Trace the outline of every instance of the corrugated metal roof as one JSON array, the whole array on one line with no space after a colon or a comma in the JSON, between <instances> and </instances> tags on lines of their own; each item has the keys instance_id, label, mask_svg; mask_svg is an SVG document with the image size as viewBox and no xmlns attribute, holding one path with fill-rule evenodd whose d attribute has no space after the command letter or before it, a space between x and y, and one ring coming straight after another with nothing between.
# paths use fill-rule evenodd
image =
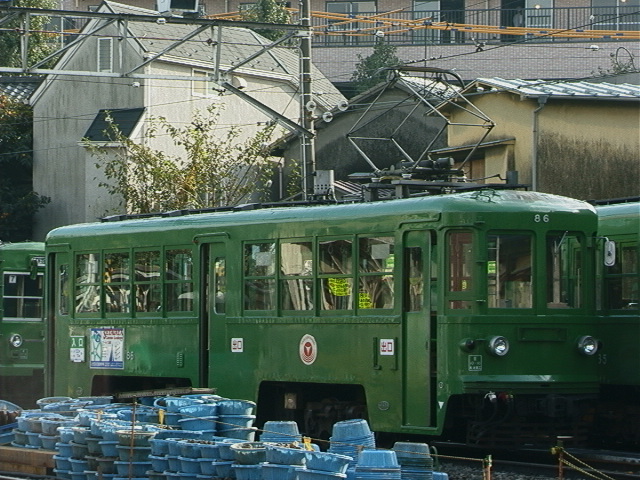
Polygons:
<instances>
[{"instance_id":1,"label":"corrugated metal roof","mask_svg":"<svg viewBox=\"0 0 640 480\"><path fill-rule=\"evenodd\" d=\"M402 75L399 81L400 84L406 84L427 99L438 98L442 100L454 97L460 91L460 87L432 78L427 78L408 75Z\"/></svg>"},{"instance_id":2,"label":"corrugated metal roof","mask_svg":"<svg viewBox=\"0 0 640 480\"><path fill-rule=\"evenodd\" d=\"M585 98L609 100L614 99L640 99L640 85L628 84L595 83L582 81L576 82L552 82L541 80L525 80L517 79L509 80L496 77L492 78L479 78L470 85L468 90L473 90L481 86L497 89L528 96L548 96L581 99Z\"/></svg>"},{"instance_id":3,"label":"corrugated metal roof","mask_svg":"<svg viewBox=\"0 0 640 480\"><path fill-rule=\"evenodd\" d=\"M27 102L30 97L42 80L41 78L33 77L0 77L0 94L4 95L14 100L23 102Z\"/></svg>"},{"instance_id":4,"label":"corrugated metal roof","mask_svg":"<svg viewBox=\"0 0 640 480\"><path fill-rule=\"evenodd\" d=\"M243 61L271 42L250 29L234 27L222 27L223 46L221 50L220 61L222 66L231 67ZM146 51L156 53L161 52L194 30L194 26L168 23L160 24L137 22L129 22L128 27ZM299 59L294 50L282 47L276 47L258 56L242 67L259 73L287 75L293 84L299 84ZM206 30L168 52L166 56L183 58L214 65L216 58L217 27ZM312 66L313 92L318 104L328 109L335 107L344 97L330 81L316 68ZM160 15L157 11L107 1L103 4L116 13L130 13L152 15Z\"/></svg>"}]
</instances>

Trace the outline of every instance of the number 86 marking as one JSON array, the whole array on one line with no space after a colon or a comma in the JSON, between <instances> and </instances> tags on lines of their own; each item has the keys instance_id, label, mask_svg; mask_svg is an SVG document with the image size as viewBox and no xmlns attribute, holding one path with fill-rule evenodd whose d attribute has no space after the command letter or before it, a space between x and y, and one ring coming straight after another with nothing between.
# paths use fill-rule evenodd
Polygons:
<instances>
[{"instance_id":1,"label":"number 86 marking","mask_svg":"<svg viewBox=\"0 0 640 480\"><path fill-rule=\"evenodd\" d=\"M534 217L534 222L539 223L541 222L548 223L550 219L548 214L540 215L541 214L536 214Z\"/></svg>"}]
</instances>

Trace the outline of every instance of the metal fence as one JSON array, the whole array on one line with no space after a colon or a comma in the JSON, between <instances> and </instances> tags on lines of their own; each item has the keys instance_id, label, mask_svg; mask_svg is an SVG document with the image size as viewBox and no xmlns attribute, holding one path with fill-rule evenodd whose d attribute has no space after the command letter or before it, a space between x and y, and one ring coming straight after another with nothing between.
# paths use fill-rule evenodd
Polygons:
<instances>
[{"instance_id":1,"label":"metal fence","mask_svg":"<svg viewBox=\"0 0 640 480\"><path fill-rule=\"evenodd\" d=\"M400 11L385 13L360 13L356 16L331 15L313 18L315 46L338 46L371 45L382 35L388 43L398 45L431 45L494 42L513 42L525 39L536 42L590 41L601 38L616 38L619 32L640 32L640 9L636 6L619 6L615 7L595 7L453 10L421 11ZM584 31L599 31L593 37L579 32Z\"/></svg>"}]
</instances>

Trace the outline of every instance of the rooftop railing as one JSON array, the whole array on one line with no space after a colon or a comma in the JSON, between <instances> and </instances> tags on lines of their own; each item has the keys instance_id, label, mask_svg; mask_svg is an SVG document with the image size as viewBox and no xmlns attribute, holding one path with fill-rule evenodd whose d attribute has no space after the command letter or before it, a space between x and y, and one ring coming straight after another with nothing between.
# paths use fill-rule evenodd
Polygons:
<instances>
[{"instance_id":1,"label":"rooftop railing","mask_svg":"<svg viewBox=\"0 0 640 480\"><path fill-rule=\"evenodd\" d=\"M356 15L334 14L313 17L314 46L334 46L373 45L377 38L384 37L388 43L396 45L415 45L474 44L480 48L487 43L528 41L533 42L556 42L606 40L637 40L640 33L640 8L636 6L620 6L616 7L582 7L558 8L447 10L427 11L397 11L386 13L361 12Z\"/></svg>"}]
</instances>

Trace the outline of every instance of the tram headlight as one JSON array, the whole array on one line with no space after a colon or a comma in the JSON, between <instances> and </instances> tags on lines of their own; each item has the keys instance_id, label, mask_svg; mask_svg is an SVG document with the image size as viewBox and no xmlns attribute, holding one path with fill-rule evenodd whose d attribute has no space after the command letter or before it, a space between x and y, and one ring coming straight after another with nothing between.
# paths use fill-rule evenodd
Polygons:
<instances>
[{"instance_id":1,"label":"tram headlight","mask_svg":"<svg viewBox=\"0 0 640 480\"><path fill-rule=\"evenodd\" d=\"M494 355L502 357L508 353L509 349L509 341L503 336L495 336L490 339L488 343L488 347L490 352Z\"/></svg>"},{"instance_id":2,"label":"tram headlight","mask_svg":"<svg viewBox=\"0 0 640 480\"><path fill-rule=\"evenodd\" d=\"M23 342L23 339L21 335L17 334L14 334L10 336L9 341L10 345L15 348L17 348L21 346Z\"/></svg>"},{"instance_id":3,"label":"tram headlight","mask_svg":"<svg viewBox=\"0 0 640 480\"><path fill-rule=\"evenodd\" d=\"M598 341L594 337L589 335L581 336L578 341L577 346L580 353L586 355L590 356L595 354L598 350Z\"/></svg>"}]
</instances>

